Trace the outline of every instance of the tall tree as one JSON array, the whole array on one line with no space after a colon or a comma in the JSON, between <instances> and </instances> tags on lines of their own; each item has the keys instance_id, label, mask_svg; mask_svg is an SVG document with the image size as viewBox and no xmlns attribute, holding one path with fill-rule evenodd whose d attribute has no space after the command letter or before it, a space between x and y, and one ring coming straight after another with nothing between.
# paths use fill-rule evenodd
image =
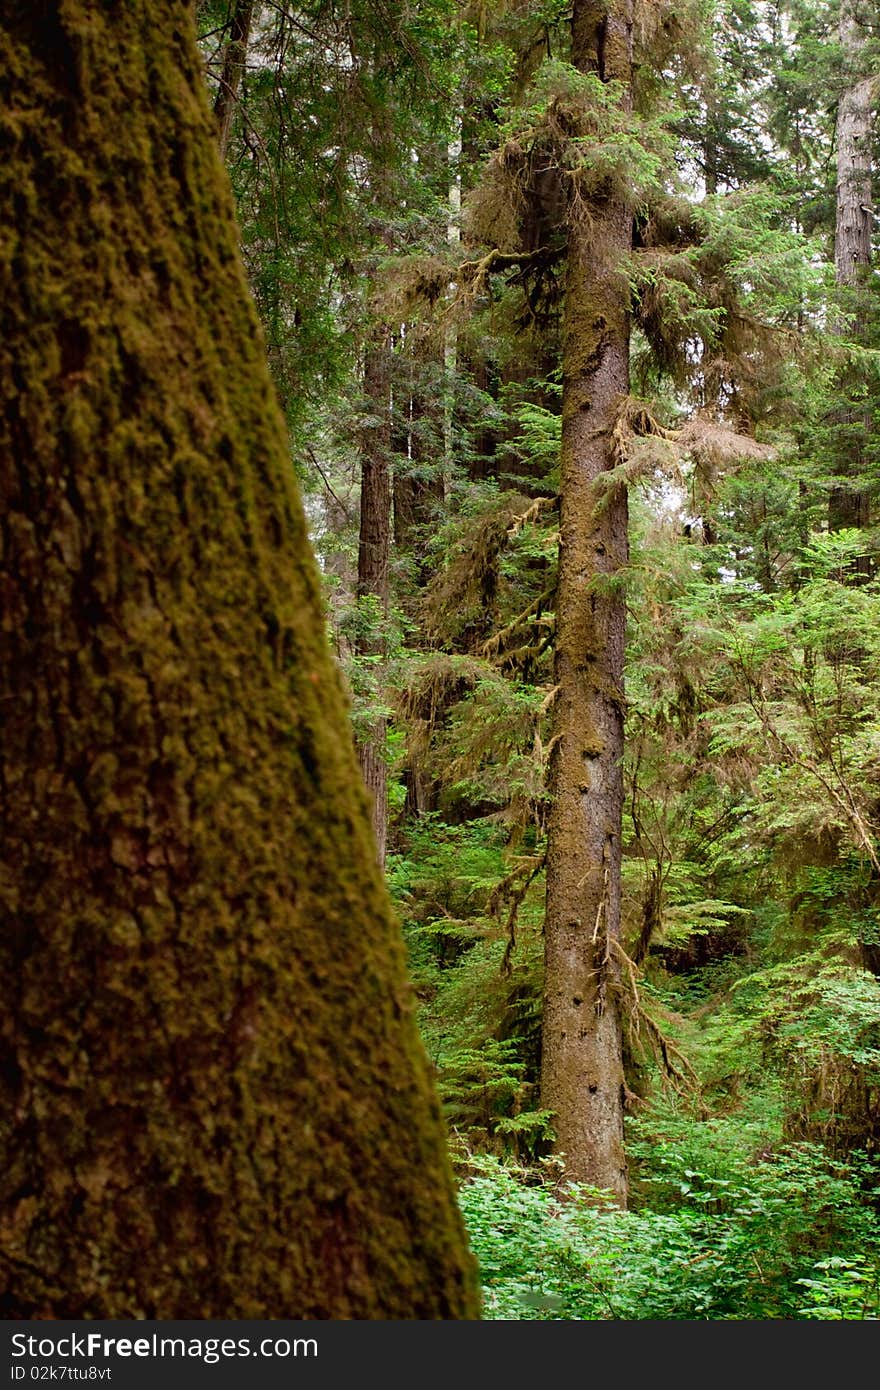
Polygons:
<instances>
[{"instance_id":1,"label":"tall tree","mask_svg":"<svg viewBox=\"0 0 880 1390\"><path fill-rule=\"evenodd\" d=\"M357 645L358 654L381 661L385 646L383 630L387 622L390 596L391 502L391 345L387 328L377 325L365 350L363 384L365 418L361 430L361 470L357 594L363 606ZM385 752L387 721L383 712L373 717L368 733L358 741L358 759L370 799L372 825L380 864L384 864L387 833L388 800Z\"/></svg>"},{"instance_id":2,"label":"tall tree","mask_svg":"<svg viewBox=\"0 0 880 1390\"><path fill-rule=\"evenodd\" d=\"M844 286L854 286L872 261L872 155L871 142L873 122L872 97L878 79L861 71L865 46L862 22L854 0L842 0L839 23L841 48L846 68L847 81L839 100L837 119L837 181L835 257L837 283Z\"/></svg>"},{"instance_id":3,"label":"tall tree","mask_svg":"<svg viewBox=\"0 0 880 1390\"><path fill-rule=\"evenodd\" d=\"M0 24L2 345L0 349L0 460L2 464L2 818L2 1176L0 1180L0 1306L7 1317L473 1317L478 1310L437 1109L414 1027L401 947L381 883L336 674L325 643L319 588L256 320L238 258L234 215L203 84L189 0L139 0L99 8L78 0L46 0L35 6L6 7Z\"/></svg>"},{"instance_id":4,"label":"tall tree","mask_svg":"<svg viewBox=\"0 0 880 1390\"><path fill-rule=\"evenodd\" d=\"M224 53L223 64L213 110L218 122L221 155L226 155L233 117L247 57L248 43L255 10L255 0L236 0L230 21L230 31Z\"/></svg>"},{"instance_id":5,"label":"tall tree","mask_svg":"<svg viewBox=\"0 0 880 1390\"><path fill-rule=\"evenodd\" d=\"M612 983L620 968L614 952L619 938L624 694L625 601L613 582L628 559L626 488L602 488L603 476L615 463L613 431L629 382L629 294L622 263L632 247L632 209L624 192L611 181L582 206L575 181L571 184L564 308L560 555L556 610L554 753L551 768L552 806L548 830L544 1013L542 1043L542 1104L553 1111L558 1149L566 1156L567 1176L611 1190L625 1203L627 1187L623 1142L623 1081L621 1027ZM576 0L572 21L572 64L580 72L619 86L619 101L627 110L632 92L632 0ZM572 138L587 134L573 125Z\"/></svg>"},{"instance_id":6,"label":"tall tree","mask_svg":"<svg viewBox=\"0 0 880 1390\"><path fill-rule=\"evenodd\" d=\"M845 298L850 323L842 327L860 341L865 338L867 278L872 259L872 237L874 216L872 206L872 160L873 100L878 78L864 73L865 34L862 17L854 0L841 0L839 36L846 72L846 83L839 99L836 130L837 150L836 215L834 251L836 284ZM838 462L839 475L829 498L829 524L832 531L841 527L866 527L870 519L869 493L863 475L866 437L870 427L870 415L853 403L838 416L844 457ZM843 392L852 396L853 383L843 382ZM866 559L859 562L860 572L868 574ZM862 395L861 381L855 383L857 395Z\"/></svg>"}]
</instances>

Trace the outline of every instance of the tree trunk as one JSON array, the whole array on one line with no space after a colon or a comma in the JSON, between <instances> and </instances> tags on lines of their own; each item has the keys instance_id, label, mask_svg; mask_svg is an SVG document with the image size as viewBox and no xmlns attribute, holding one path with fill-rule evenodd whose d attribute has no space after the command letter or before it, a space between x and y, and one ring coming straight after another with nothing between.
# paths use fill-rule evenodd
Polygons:
<instances>
[{"instance_id":1,"label":"tree trunk","mask_svg":"<svg viewBox=\"0 0 880 1390\"><path fill-rule=\"evenodd\" d=\"M865 44L863 25L858 21L854 0L843 0L840 17L840 42L847 65L854 70L853 79L841 95L837 119L837 197L835 243L835 269L838 288L850 294L849 319L840 329L862 340L865 330L865 313L858 300L869 292L868 276L872 260L872 156L873 96L877 78L857 76ZM847 527L866 528L870 523L869 495L861 480L864 469L864 444L871 425L870 415L855 406L844 409L840 418L842 455L838 462L838 479L829 496L829 527L832 531ZM855 567L864 578L871 573L866 556ZM849 394L848 383L843 382L843 393Z\"/></svg>"},{"instance_id":2,"label":"tree trunk","mask_svg":"<svg viewBox=\"0 0 880 1390\"><path fill-rule=\"evenodd\" d=\"M390 403L391 381L391 351L388 332L380 326L374 333L366 351L364 370L364 392L367 421L361 430L361 478L357 592L359 600L374 597L377 605L356 645L359 655L381 657L385 654L384 625L388 615L390 591L391 481L391 424ZM358 754L362 775L371 801L373 829L380 866L385 862L387 831L387 768L385 757L387 721L381 716L373 720L367 737L358 741Z\"/></svg>"},{"instance_id":3,"label":"tree trunk","mask_svg":"<svg viewBox=\"0 0 880 1390\"><path fill-rule=\"evenodd\" d=\"M837 119L837 196L835 250L836 282L842 286L854 286L864 275L872 260L872 95L877 79L854 76L852 83L841 95ZM840 18L840 42L846 63L857 71L865 43L864 29L857 19L854 0L843 0Z\"/></svg>"},{"instance_id":4,"label":"tree trunk","mask_svg":"<svg viewBox=\"0 0 880 1390\"><path fill-rule=\"evenodd\" d=\"M454 313L448 313L443 335L443 355L445 374L445 385L443 415L443 454L442 495L445 497L452 480L454 470L456 397L458 369L458 332ZM457 248L461 241L462 185L461 181L462 119L460 111L456 118L454 135L447 147L449 170L447 225L447 243L452 248Z\"/></svg>"},{"instance_id":5,"label":"tree trunk","mask_svg":"<svg viewBox=\"0 0 880 1390\"><path fill-rule=\"evenodd\" d=\"M5 868L0 875L0 1105L0 1313L16 1318L458 1318L478 1315L439 1114L415 1028L403 952L380 877L337 675L325 639L320 592L259 330L239 260L234 217L186 0L131 0L111 6L72 0L6 7L0 25L0 278L0 518L0 705L5 723L0 759Z\"/></svg>"},{"instance_id":6,"label":"tree trunk","mask_svg":"<svg viewBox=\"0 0 880 1390\"><path fill-rule=\"evenodd\" d=\"M247 51L256 0L237 0L232 16L230 37L225 49L223 67L214 106L214 110L218 125L221 156L225 158L241 81L246 64Z\"/></svg>"},{"instance_id":7,"label":"tree trunk","mask_svg":"<svg viewBox=\"0 0 880 1390\"><path fill-rule=\"evenodd\" d=\"M394 545L397 556L410 561L410 580L418 597L431 576L425 554L428 530L437 525L437 513L443 499L443 467L438 462L443 427L442 404L437 398L437 382L442 370L432 344L402 340L398 361L403 361L399 387L394 393L400 400L399 408L395 405L393 451L397 460L393 484Z\"/></svg>"},{"instance_id":8,"label":"tree trunk","mask_svg":"<svg viewBox=\"0 0 880 1390\"><path fill-rule=\"evenodd\" d=\"M627 498L623 487L606 494L599 486L603 472L614 465L611 434L629 378L629 294L621 263L631 248L631 211L624 197L612 190L592 201L586 218L573 202L570 220L563 332L562 507L556 626L554 748L551 770L552 807L549 824L541 1103L553 1111L558 1151L565 1156L566 1177L610 1190L625 1205L627 1186L623 1141L623 1081L621 1032L616 985L619 975L620 892L625 615L624 597L611 583L627 562ZM628 95L631 81L632 6L630 0L607 4L576 1L573 16L573 63L579 70L620 82Z\"/></svg>"}]
</instances>

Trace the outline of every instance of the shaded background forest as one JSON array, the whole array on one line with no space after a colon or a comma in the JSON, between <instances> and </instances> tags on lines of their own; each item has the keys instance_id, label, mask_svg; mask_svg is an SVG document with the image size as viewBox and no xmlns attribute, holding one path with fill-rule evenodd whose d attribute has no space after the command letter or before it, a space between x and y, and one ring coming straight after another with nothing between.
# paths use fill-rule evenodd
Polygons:
<instances>
[{"instance_id":1,"label":"shaded background forest","mask_svg":"<svg viewBox=\"0 0 880 1390\"><path fill-rule=\"evenodd\" d=\"M880 15L866 2L689 0L637 6L633 108L624 121L568 64L570 6L555 0L485 4L207 0L198 6L202 52L238 206L243 250L326 584L328 627L351 694L353 725L387 877L407 939L423 1037L443 1100L489 1317L875 1318L880 1310L876 1149L880 1124L880 593L876 573L878 297L869 238ZM626 597L627 629L620 1009L624 1035L630 1211L554 1196L553 1117L540 1101L542 959L559 507L562 282L568 237L559 203L560 130L573 103L589 109L592 135L575 149L590 178L626 183L633 206L634 247L624 270L632 321L631 394L621 406L612 486L629 489L631 560L611 582ZM841 150L854 122L855 251L841 214Z\"/></svg>"}]
</instances>

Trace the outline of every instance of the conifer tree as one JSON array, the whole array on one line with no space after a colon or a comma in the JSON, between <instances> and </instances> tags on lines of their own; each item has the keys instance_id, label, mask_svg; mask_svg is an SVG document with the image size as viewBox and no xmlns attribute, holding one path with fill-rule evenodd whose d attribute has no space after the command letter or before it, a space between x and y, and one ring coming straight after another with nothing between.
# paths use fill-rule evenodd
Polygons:
<instances>
[{"instance_id":1,"label":"conifer tree","mask_svg":"<svg viewBox=\"0 0 880 1390\"><path fill-rule=\"evenodd\" d=\"M625 620L625 601L613 582L628 559L626 488L602 489L602 475L614 466L614 427L629 386L630 305L623 263L632 246L632 207L610 178L583 206L576 181L571 181L563 316L562 505L556 616L554 738L548 842L542 1104L554 1112L554 1125L569 1177L611 1190L626 1202L626 1169L623 1151L623 1079L620 1022L612 984L619 972L620 899ZM610 4L579 0L573 10L571 61L578 72L617 86L624 111L632 104L632 0ZM570 138L584 136L574 120Z\"/></svg>"},{"instance_id":2,"label":"conifer tree","mask_svg":"<svg viewBox=\"0 0 880 1390\"><path fill-rule=\"evenodd\" d=\"M445 1152L444 1132L415 1030L403 956L380 877L336 672L325 643L320 593L257 322L239 262L234 216L198 58L190 0L139 0L99 8L76 0L6 7L0 24L2 340L0 344L0 460L3 491L2 614L3 824L0 1226L0 1307L7 1318L447 1318L477 1316L476 1297Z\"/></svg>"},{"instance_id":3,"label":"conifer tree","mask_svg":"<svg viewBox=\"0 0 880 1390\"><path fill-rule=\"evenodd\" d=\"M873 104L879 78L864 71L865 42L862 18L854 0L841 0L839 23L840 47L845 67L844 86L839 99L836 126L836 215L834 255L837 286L843 295L849 323L841 325L859 344L865 340L870 290L869 271L873 259L872 150ZM866 528L870 520L870 492L866 484L864 459L871 413L859 408L854 400L836 415L844 454L837 465L839 473L829 497L829 525L832 530L847 526ZM841 380L841 394L858 398L862 393L862 382ZM863 577L870 571L864 558L858 567Z\"/></svg>"},{"instance_id":4,"label":"conifer tree","mask_svg":"<svg viewBox=\"0 0 880 1390\"><path fill-rule=\"evenodd\" d=\"M213 110L218 122L221 154L225 156L229 141L233 116L243 72L246 64L248 43L253 21L256 0L238 0L231 15L229 37L226 43L221 74Z\"/></svg>"}]
</instances>

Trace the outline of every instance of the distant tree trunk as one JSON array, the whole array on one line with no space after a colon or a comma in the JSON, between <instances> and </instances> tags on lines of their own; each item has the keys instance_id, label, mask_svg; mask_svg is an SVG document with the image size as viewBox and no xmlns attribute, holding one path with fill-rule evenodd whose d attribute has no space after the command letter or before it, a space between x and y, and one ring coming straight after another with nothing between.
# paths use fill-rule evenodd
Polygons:
<instances>
[{"instance_id":1,"label":"distant tree trunk","mask_svg":"<svg viewBox=\"0 0 880 1390\"><path fill-rule=\"evenodd\" d=\"M401 467L395 470L393 485L393 526L395 550L412 550L415 544L415 529L417 524L420 496L420 489L417 481Z\"/></svg>"},{"instance_id":2,"label":"distant tree trunk","mask_svg":"<svg viewBox=\"0 0 880 1390\"><path fill-rule=\"evenodd\" d=\"M710 75L706 81L704 94L705 112L703 119L703 136L702 147L705 193L709 196L717 195L719 180L719 149L718 142L720 117L715 77Z\"/></svg>"},{"instance_id":3,"label":"distant tree trunk","mask_svg":"<svg viewBox=\"0 0 880 1390\"><path fill-rule=\"evenodd\" d=\"M384 633L376 630L375 619L383 627L388 615L390 592L391 492L391 346L388 331L380 325L374 332L365 354L363 392L367 419L361 430L361 477L357 593L359 599L375 598L376 608L368 629L357 641L359 655L383 657L385 651ZM371 800L373 830L380 864L385 864L388 807L385 751L387 720L381 716L372 721L368 735L358 740L358 756L364 781Z\"/></svg>"},{"instance_id":4,"label":"distant tree trunk","mask_svg":"<svg viewBox=\"0 0 880 1390\"><path fill-rule=\"evenodd\" d=\"M230 36L225 49L223 65L214 107L215 115L218 123L221 155L225 158L241 81L246 64L248 43L255 7L255 0L237 0L232 15Z\"/></svg>"},{"instance_id":5,"label":"distant tree trunk","mask_svg":"<svg viewBox=\"0 0 880 1390\"><path fill-rule=\"evenodd\" d=\"M443 403L437 399L436 385L441 371L435 347L402 336L398 361L403 363L395 393L393 452L395 457L393 489L393 526L395 557L398 565L407 569L407 587L398 596L404 609L416 623L431 573L426 554L429 529L437 523L437 511L443 496L443 466L438 461L443 422ZM407 792L403 817L421 815L434 808L435 785L416 758L409 758L402 773Z\"/></svg>"},{"instance_id":6,"label":"distant tree trunk","mask_svg":"<svg viewBox=\"0 0 880 1390\"><path fill-rule=\"evenodd\" d=\"M865 44L864 29L858 18L854 0L842 0L840 19L840 42L847 65L854 71L853 79L841 95L837 119L837 194L835 248L835 269L838 288L851 294L849 321L841 327L858 339L865 335L864 311L857 301L869 291L867 281L872 259L872 155L873 99L877 78L857 76ZM840 418L842 457L838 461L839 482L831 490L829 501L829 528L835 530L845 527L866 528L870 523L870 497L861 479L864 469L864 442L870 427L870 416L855 406L844 409ZM857 568L867 577L867 558Z\"/></svg>"},{"instance_id":7,"label":"distant tree trunk","mask_svg":"<svg viewBox=\"0 0 880 1390\"><path fill-rule=\"evenodd\" d=\"M0 149L0 518L0 704L4 723L0 767L4 867L0 873L0 1311L5 1318L227 1318L439 1319L477 1316L477 1299L428 1070L415 1030L403 953L379 872L336 670L326 644L320 593L259 328L240 265L232 199L220 165L188 0L132 0L112 5L44 0L5 7L0 24Z\"/></svg>"},{"instance_id":8,"label":"distant tree trunk","mask_svg":"<svg viewBox=\"0 0 880 1390\"><path fill-rule=\"evenodd\" d=\"M611 433L629 382L629 298L623 261L631 247L631 209L622 196L609 188L605 197L592 199L587 217L573 203L569 232L563 332L562 512L556 624L554 732L548 853L541 1103L553 1111L558 1151L564 1155L567 1177L611 1190L625 1205L627 1186L623 1141L623 1081L621 1028L616 993L620 907L625 602L612 583L628 560L626 490L600 491L601 475L614 464ZM627 101L632 75L632 0L609 4L575 0L572 25L572 62L579 70L621 83Z\"/></svg>"},{"instance_id":9,"label":"distant tree trunk","mask_svg":"<svg viewBox=\"0 0 880 1390\"><path fill-rule=\"evenodd\" d=\"M452 479L455 448L455 400L458 369L458 332L454 314L450 313L447 318L444 334L444 363L446 383L443 418L443 454L442 495L446 495ZM449 172L447 224L447 244L453 248L459 247L461 240L462 185L461 181L462 119L460 111L455 120L455 132L447 147Z\"/></svg>"},{"instance_id":10,"label":"distant tree trunk","mask_svg":"<svg viewBox=\"0 0 880 1390\"><path fill-rule=\"evenodd\" d=\"M856 77L841 95L837 119L837 200L835 246L835 263L837 283L846 286L856 284L872 261L872 161L871 141L873 120L872 103L876 77ZM855 0L842 0L840 20L840 42L847 64L857 70L865 46L864 29L857 17Z\"/></svg>"},{"instance_id":11,"label":"distant tree trunk","mask_svg":"<svg viewBox=\"0 0 880 1390\"><path fill-rule=\"evenodd\" d=\"M443 426L443 408L437 397L437 382L442 370L433 345L401 339L399 359L403 365L395 392L393 451L396 459L393 487L393 531L395 551L412 561L412 576L419 590L430 578L424 555L427 528L436 523L438 509L443 499L443 470L438 458Z\"/></svg>"}]
</instances>

